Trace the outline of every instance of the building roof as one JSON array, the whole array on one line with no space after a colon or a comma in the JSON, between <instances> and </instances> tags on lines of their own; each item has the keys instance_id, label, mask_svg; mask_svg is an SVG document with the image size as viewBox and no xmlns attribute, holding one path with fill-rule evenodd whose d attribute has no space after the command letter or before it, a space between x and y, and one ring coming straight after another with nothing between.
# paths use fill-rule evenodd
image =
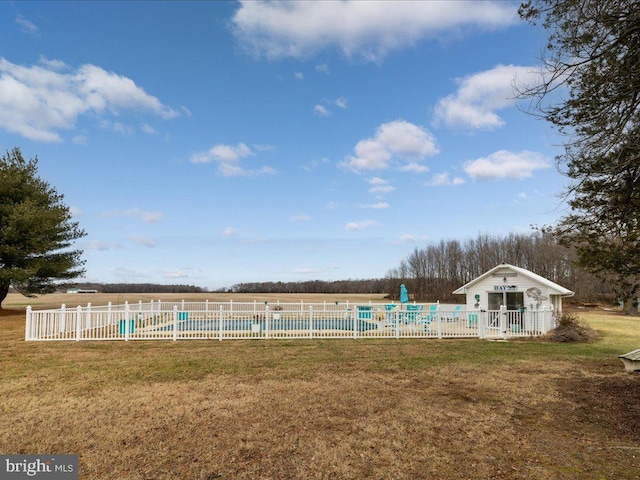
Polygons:
<instances>
[{"instance_id":1,"label":"building roof","mask_svg":"<svg viewBox=\"0 0 640 480\"><path fill-rule=\"evenodd\" d=\"M541 276L523 268L518 267L506 263L502 263L488 271L454 291L453 294L466 294L468 288L490 276L498 270L503 269L511 270L553 290L552 294L558 294L564 297L570 297L574 295L574 292L563 287Z\"/></svg>"}]
</instances>

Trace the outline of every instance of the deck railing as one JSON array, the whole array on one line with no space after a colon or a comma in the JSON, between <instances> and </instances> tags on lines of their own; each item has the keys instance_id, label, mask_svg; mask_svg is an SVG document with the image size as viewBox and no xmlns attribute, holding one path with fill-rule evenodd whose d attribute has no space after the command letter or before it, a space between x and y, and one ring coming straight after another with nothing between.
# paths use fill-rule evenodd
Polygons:
<instances>
[{"instance_id":1,"label":"deck railing","mask_svg":"<svg viewBox=\"0 0 640 480\"><path fill-rule=\"evenodd\" d=\"M25 339L30 341L79 340L141 340L218 339L373 338L502 338L542 335L554 327L554 317L551 309L509 311L504 307L497 311L469 310L460 305L428 304L333 303L329 302L317 303L211 302L168 302L159 300L146 303L98 306L91 305L47 310L34 310L28 306L26 314Z\"/></svg>"}]
</instances>

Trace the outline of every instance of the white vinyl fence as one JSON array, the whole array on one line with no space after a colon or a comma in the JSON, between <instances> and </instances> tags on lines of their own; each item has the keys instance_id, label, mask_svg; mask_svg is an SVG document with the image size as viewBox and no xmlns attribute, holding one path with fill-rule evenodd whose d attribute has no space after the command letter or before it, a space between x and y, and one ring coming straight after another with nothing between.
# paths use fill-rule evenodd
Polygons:
<instances>
[{"instance_id":1,"label":"white vinyl fence","mask_svg":"<svg viewBox=\"0 0 640 480\"><path fill-rule=\"evenodd\" d=\"M326 303L280 303L272 304L257 302L166 302L159 300L146 303L83 307L42 310L27 308L25 336L26 341L69 340L127 340L232 339L357 338L504 338L542 335L555 326L553 311L548 309L542 310L507 311L505 307L498 311L467 310L461 305L427 304Z\"/></svg>"}]
</instances>

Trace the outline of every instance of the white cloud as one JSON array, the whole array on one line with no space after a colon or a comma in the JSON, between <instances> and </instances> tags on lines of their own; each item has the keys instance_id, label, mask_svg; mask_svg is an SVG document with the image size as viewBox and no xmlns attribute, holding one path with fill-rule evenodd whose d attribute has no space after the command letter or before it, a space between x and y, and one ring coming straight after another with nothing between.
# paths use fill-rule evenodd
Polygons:
<instances>
[{"instance_id":1,"label":"white cloud","mask_svg":"<svg viewBox=\"0 0 640 480\"><path fill-rule=\"evenodd\" d=\"M83 215L83 213L80 209L80 208L73 206L72 205L69 209L70 212L73 217L79 217Z\"/></svg>"},{"instance_id":2,"label":"white cloud","mask_svg":"<svg viewBox=\"0 0 640 480\"><path fill-rule=\"evenodd\" d=\"M240 143L235 146L222 144L216 145L206 152L197 153L191 156L190 163L216 163L218 167L218 174L226 177L241 176L270 175L277 172L273 169L266 166L256 169L246 169L240 164L240 160L256 155L245 143Z\"/></svg>"},{"instance_id":3,"label":"white cloud","mask_svg":"<svg viewBox=\"0 0 640 480\"><path fill-rule=\"evenodd\" d=\"M134 81L126 77L118 75L112 72L108 72L101 68L93 65L88 64L80 67L73 77L75 81L79 91L90 105L98 111L109 110L115 113L127 108L138 108L155 113L165 119L171 119L176 117L180 114L169 107L165 106L155 97L148 94L142 89L136 85Z\"/></svg>"},{"instance_id":4,"label":"white cloud","mask_svg":"<svg viewBox=\"0 0 640 480\"><path fill-rule=\"evenodd\" d=\"M322 64L320 64L316 65L315 70L318 72L328 75L330 74L330 70L328 65L324 63Z\"/></svg>"},{"instance_id":5,"label":"white cloud","mask_svg":"<svg viewBox=\"0 0 640 480\"><path fill-rule=\"evenodd\" d=\"M239 143L236 147L220 144L213 147L210 151L212 157L225 162L235 162L242 158L254 155L254 154L245 143Z\"/></svg>"},{"instance_id":6,"label":"white cloud","mask_svg":"<svg viewBox=\"0 0 640 480\"><path fill-rule=\"evenodd\" d=\"M380 170L389 168L394 162L400 170L415 170L419 162L438 152L433 136L426 130L412 123L402 120L397 120L379 126L374 137L359 141L354 148L355 155L347 157L340 165L357 173L367 170ZM427 168L423 166L419 168Z\"/></svg>"},{"instance_id":7,"label":"white cloud","mask_svg":"<svg viewBox=\"0 0 640 480\"><path fill-rule=\"evenodd\" d=\"M238 231L234 228L232 227L227 227L223 230L222 235L226 237L231 237L237 235Z\"/></svg>"},{"instance_id":8,"label":"white cloud","mask_svg":"<svg viewBox=\"0 0 640 480\"><path fill-rule=\"evenodd\" d=\"M143 222L150 223L154 223L159 221L163 218L163 214L160 212L134 212L133 215L135 216L139 216L139 218L141 218Z\"/></svg>"},{"instance_id":9,"label":"white cloud","mask_svg":"<svg viewBox=\"0 0 640 480\"><path fill-rule=\"evenodd\" d=\"M72 143L78 145L87 145L89 144L89 140L87 136L82 135L72 136Z\"/></svg>"},{"instance_id":10,"label":"white cloud","mask_svg":"<svg viewBox=\"0 0 640 480\"><path fill-rule=\"evenodd\" d=\"M389 185L379 185L381 186L376 186L372 187L369 191L371 193L377 194L388 193L392 192L396 190L396 187Z\"/></svg>"},{"instance_id":11,"label":"white cloud","mask_svg":"<svg viewBox=\"0 0 640 480\"><path fill-rule=\"evenodd\" d=\"M189 277L189 275L187 271L183 269L175 269L177 270L169 271L164 271L163 273L166 278L172 279L185 278Z\"/></svg>"},{"instance_id":12,"label":"white cloud","mask_svg":"<svg viewBox=\"0 0 640 480\"><path fill-rule=\"evenodd\" d=\"M428 184L430 186L456 186L464 184L466 182L460 177L454 177L452 180L448 172L442 172L444 173L434 174L431 180Z\"/></svg>"},{"instance_id":13,"label":"white cloud","mask_svg":"<svg viewBox=\"0 0 640 480\"><path fill-rule=\"evenodd\" d=\"M56 71L60 71L69 69L69 66L65 62L58 60L54 59L50 59L42 55L41 55L38 62L40 64L46 66L50 69Z\"/></svg>"},{"instance_id":14,"label":"white cloud","mask_svg":"<svg viewBox=\"0 0 640 480\"><path fill-rule=\"evenodd\" d=\"M385 193L389 193L395 190L395 187L389 185L387 181L379 177L374 177L367 179L366 182L372 185L369 191L371 193L378 194Z\"/></svg>"},{"instance_id":15,"label":"white cloud","mask_svg":"<svg viewBox=\"0 0 640 480\"><path fill-rule=\"evenodd\" d=\"M345 230L350 231L360 231L373 226L377 225L377 222L369 220L365 220L367 221L350 222L345 225Z\"/></svg>"},{"instance_id":16,"label":"white cloud","mask_svg":"<svg viewBox=\"0 0 640 480\"><path fill-rule=\"evenodd\" d=\"M105 251L123 248L120 244L113 242L106 242L98 240L92 240L87 242L84 248L87 250L98 251Z\"/></svg>"},{"instance_id":17,"label":"white cloud","mask_svg":"<svg viewBox=\"0 0 640 480\"><path fill-rule=\"evenodd\" d=\"M429 169L426 165L423 165L416 162L411 162L399 168L399 171L405 172L416 173L424 173L430 170Z\"/></svg>"},{"instance_id":18,"label":"white cloud","mask_svg":"<svg viewBox=\"0 0 640 480\"><path fill-rule=\"evenodd\" d=\"M372 177L366 181L372 185L386 185L388 182L385 180L379 177Z\"/></svg>"},{"instance_id":19,"label":"white cloud","mask_svg":"<svg viewBox=\"0 0 640 480\"><path fill-rule=\"evenodd\" d=\"M516 153L505 150L500 150L488 156L470 161L464 163L464 171L474 179L503 179L507 178L516 179L520 179L532 177L535 170L549 168L552 166L550 161L543 155L539 153L528 151L524 151Z\"/></svg>"},{"instance_id":20,"label":"white cloud","mask_svg":"<svg viewBox=\"0 0 640 480\"><path fill-rule=\"evenodd\" d=\"M504 121L495 111L514 106L516 93L515 86L519 84L528 84L540 75L532 67L508 65L498 65L492 69L457 80L459 86L457 92L439 100L435 108L435 123L455 127L461 127L475 129L493 129L504 125Z\"/></svg>"},{"instance_id":21,"label":"white cloud","mask_svg":"<svg viewBox=\"0 0 640 480\"><path fill-rule=\"evenodd\" d=\"M109 130L122 135L129 136L134 134L135 130L133 126L123 124L122 122L114 122L110 120L105 119L105 120L100 121L100 127Z\"/></svg>"},{"instance_id":22,"label":"white cloud","mask_svg":"<svg viewBox=\"0 0 640 480\"><path fill-rule=\"evenodd\" d=\"M307 163L308 164L302 165L301 164L300 168L306 171L311 171L323 165L329 164L330 162L329 158L325 157L323 157L319 160L312 160Z\"/></svg>"},{"instance_id":23,"label":"white cloud","mask_svg":"<svg viewBox=\"0 0 640 480\"><path fill-rule=\"evenodd\" d=\"M103 213L100 217L107 218L119 217L132 218L137 218L141 220L146 223L154 223L159 221L163 218L163 214L161 212L153 211L144 211L137 207L122 211L118 211L116 210Z\"/></svg>"},{"instance_id":24,"label":"white cloud","mask_svg":"<svg viewBox=\"0 0 640 480\"><path fill-rule=\"evenodd\" d=\"M335 100L335 105L340 108L345 109L348 107L348 99L344 97L340 97Z\"/></svg>"},{"instance_id":25,"label":"white cloud","mask_svg":"<svg viewBox=\"0 0 640 480\"><path fill-rule=\"evenodd\" d=\"M377 202L379 203L371 204L367 204L361 205L361 208L382 209L385 209L390 208L390 205L386 202Z\"/></svg>"},{"instance_id":26,"label":"white cloud","mask_svg":"<svg viewBox=\"0 0 640 480\"><path fill-rule=\"evenodd\" d=\"M62 142L59 131L73 129L80 115L92 114L101 117L107 114L120 115L127 111L136 111L145 112L169 119L179 116L178 112L164 105L155 97L148 94L132 80L87 63L74 70L67 67L64 63L42 57L39 65L27 66L15 65L0 56L0 128L35 141L52 142Z\"/></svg>"},{"instance_id":27,"label":"white cloud","mask_svg":"<svg viewBox=\"0 0 640 480\"><path fill-rule=\"evenodd\" d=\"M417 235L405 233L403 233L397 238L396 242L399 243L415 243L422 242L427 240L427 236L421 235Z\"/></svg>"},{"instance_id":28,"label":"white cloud","mask_svg":"<svg viewBox=\"0 0 640 480\"><path fill-rule=\"evenodd\" d=\"M149 135L153 135L157 134L157 130L153 127L150 125L145 123L141 125L140 130L144 133Z\"/></svg>"},{"instance_id":29,"label":"white cloud","mask_svg":"<svg viewBox=\"0 0 640 480\"><path fill-rule=\"evenodd\" d=\"M511 2L475 1L439 2L388 1L383 2L347 1L334 2L258 1L242 1L232 20L235 35L243 47L253 55L274 58L292 57L305 58L323 50L337 49L347 57L377 62L386 56L389 52L412 46L423 39L440 38L444 35L458 35L466 29L497 29L518 23L517 5Z\"/></svg>"},{"instance_id":30,"label":"white cloud","mask_svg":"<svg viewBox=\"0 0 640 480\"><path fill-rule=\"evenodd\" d=\"M313 110L315 114L320 116L323 117L327 117L331 115L331 113L328 109L321 105L318 104L314 106Z\"/></svg>"},{"instance_id":31,"label":"white cloud","mask_svg":"<svg viewBox=\"0 0 640 480\"><path fill-rule=\"evenodd\" d=\"M28 20L21 15L17 15L19 16L15 19L15 23L19 25L21 30L25 33L32 35L38 35L39 31L38 27L32 22Z\"/></svg>"},{"instance_id":32,"label":"white cloud","mask_svg":"<svg viewBox=\"0 0 640 480\"><path fill-rule=\"evenodd\" d=\"M304 73L302 72L294 72L294 78L298 80L303 80L304 78Z\"/></svg>"},{"instance_id":33,"label":"white cloud","mask_svg":"<svg viewBox=\"0 0 640 480\"><path fill-rule=\"evenodd\" d=\"M152 238L139 236L131 236L133 237L129 237L129 240L138 245L150 248L155 248L157 245L157 240Z\"/></svg>"},{"instance_id":34,"label":"white cloud","mask_svg":"<svg viewBox=\"0 0 640 480\"><path fill-rule=\"evenodd\" d=\"M254 149L260 152L275 152L277 149L277 147L273 145L265 144L256 144L252 147L254 147Z\"/></svg>"},{"instance_id":35,"label":"white cloud","mask_svg":"<svg viewBox=\"0 0 640 480\"><path fill-rule=\"evenodd\" d=\"M312 217L308 215L302 214L298 214L300 215L294 215L290 217L290 221L292 222L309 221L313 218Z\"/></svg>"}]
</instances>

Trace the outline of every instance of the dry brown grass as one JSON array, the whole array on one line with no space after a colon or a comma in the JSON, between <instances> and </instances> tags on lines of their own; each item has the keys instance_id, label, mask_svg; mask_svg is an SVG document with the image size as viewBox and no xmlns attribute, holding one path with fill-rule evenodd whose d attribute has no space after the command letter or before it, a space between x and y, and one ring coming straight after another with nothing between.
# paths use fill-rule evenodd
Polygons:
<instances>
[{"instance_id":1,"label":"dry brown grass","mask_svg":"<svg viewBox=\"0 0 640 480\"><path fill-rule=\"evenodd\" d=\"M626 333L634 321L615 316L611 334L592 344L575 345L528 342L509 342L412 340L236 341L24 343L24 313L5 311L0 319L0 453L78 453L81 479L408 479L632 479L640 469L640 375L628 375L611 350L631 347L636 340ZM600 314L590 319L600 328L606 327L608 318Z\"/></svg>"}]
</instances>

